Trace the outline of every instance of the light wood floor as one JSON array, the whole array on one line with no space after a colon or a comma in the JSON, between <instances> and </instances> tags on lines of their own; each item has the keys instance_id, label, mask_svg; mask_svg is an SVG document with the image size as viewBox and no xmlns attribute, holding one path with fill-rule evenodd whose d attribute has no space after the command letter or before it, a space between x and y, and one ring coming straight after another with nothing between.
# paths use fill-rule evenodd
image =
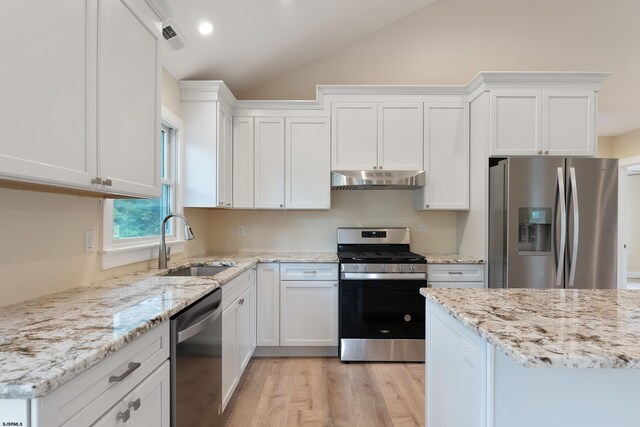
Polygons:
<instances>
[{"instance_id":1,"label":"light wood floor","mask_svg":"<svg viewBox=\"0 0 640 427\"><path fill-rule=\"evenodd\" d=\"M254 358L247 367L242 379L224 413L224 425L236 427L253 426L368 426L423 426L425 414L425 364L384 363L358 363L342 364L338 358Z\"/></svg>"}]
</instances>

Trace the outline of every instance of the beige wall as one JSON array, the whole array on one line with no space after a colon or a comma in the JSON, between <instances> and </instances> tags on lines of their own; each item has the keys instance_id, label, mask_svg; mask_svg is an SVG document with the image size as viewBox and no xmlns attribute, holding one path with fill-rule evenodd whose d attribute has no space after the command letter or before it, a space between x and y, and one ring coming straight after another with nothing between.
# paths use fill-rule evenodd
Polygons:
<instances>
[{"instance_id":1,"label":"beige wall","mask_svg":"<svg viewBox=\"0 0 640 427\"><path fill-rule=\"evenodd\" d=\"M640 274L640 223L637 218L640 218L640 175L627 176L627 201L627 244L628 248L627 257L627 263L628 271L633 273Z\"/></svg>"},{"instance_id":2,"label":"beige wall","mask_svg":"<svg viewBox=\"0 0 640 427\"><path fill-rule=\"evenodd\" d=\"M612 144L613 144L613 137L606 137L602 136L598 138L598 144L597 157L602 158L610 158L614 157L613 154Z\"/></svg>"},{"instance_id":3,"label":"beige wall","mask_svg":"<svg viewBox=\"0 0 640 427\"><path fill-rule=\"evenodd\" d=\"M162 81L161 85L162 95L162 105L173 113L179 117L182 117L181 102L179 82L165 69L163 67L162 74Z\"/></svg>"},{"instance_id":4,"label":"beige wall","mask_svg":"<svg viewBox=\"0 0 640 427\"><path fill-rule=\"evenodd\" d=\"M465 84L479 71L511 70L610 71L613 75L605 79L598 100L600 110L614 112L639 112L640 85L636 84L640 69L640 61L632 60L640 35L640 26L636 23L640 12L640 0L616 0L612 2L597 0L548 0L526 1L500 0L440 0L409 16L317 60L266 83L236 91L236 96L243 99L313 99L317 84Z\"/></svg>"},{"instance_id":5,"label":"beige wall","mask_svg":"<svg viewBox=\"0 0 640 427\"><path fill-rule=\"evenodd\" d=\"M611 138L611 143L610 147L611 157L624 158L640 156L640 130L630 132L616 136Z\"/></svg>"},{"instance_id":6,"label":"beige wall","mask_svg":"<svg viewBox=\"0 0 640 427\"><path fill-rule=\"evenodd\" d=\"M100 280L144 269L154 265L154 260L106 270L101 270L101 259L97 253L84 254L84 230L92 230L100 237L102 211L100 199L43 192L0 188L0 274L0 306L91 283ZM174 259L205 253L209 224L208 211L187 209L185 213L197 235L195 240L187 243L185 254L176 255ZM176 81L165 72L163 82L163 103L177 115L180 111L179 92ZM97 247L101 248L101 241L97 241Z\"/></svg>"},{"instance_id":7,"label":"beige wall","mask_svg":"<svg viewBox=\"0 0 640 427\"><path fill-rule=\"evenodd\" d=\"M456 252L456 212L416 212L413 207L413 191L376 190L372 191L334 191L332 193L332 209L328 211L241 211L210 210L210 231L209 249L216 252L225 251L286 251L291 250L304 252L323 251L336 251L336 228L342 226L407 226L411 228L412 249L421 252ZM237 235L237 228L240 224L246 227L245 236L241 237ZM426 234L421 237L418 233L419 224L426 224Z\"/></svg>"}]
</instances>

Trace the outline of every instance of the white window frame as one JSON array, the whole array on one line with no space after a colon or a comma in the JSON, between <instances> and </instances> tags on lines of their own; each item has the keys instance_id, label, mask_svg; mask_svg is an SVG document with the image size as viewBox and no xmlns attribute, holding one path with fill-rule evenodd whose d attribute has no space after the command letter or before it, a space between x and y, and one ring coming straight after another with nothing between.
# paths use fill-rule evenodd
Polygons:
<instances>
[{"instance_id":1,"label":"white window frame","mask_svg":"<svg viewBox=\"0 0 640 427\"><path fill-rule=\"evenodd\" d=\"M104 199L102 202L103 206L102 235L102 270L143 261L147 261L158 257L160 240L159 236L129 239L125 241L118 241L113 239L113 199ZM183 175L183 150L182 137L184 125L182 120L168 109L162 106L161 119L162 126L173 129L172 148L172 169L173 175L167 180L161 178L161 185L174 182L173 203L173 212L183 213L182 179ZM171 248L172 254L182 253L185 249L184 228L181 223L177 223L175 218L171 218L172 235L166 235L167 247Z\"/></svg>"}]
</instances>

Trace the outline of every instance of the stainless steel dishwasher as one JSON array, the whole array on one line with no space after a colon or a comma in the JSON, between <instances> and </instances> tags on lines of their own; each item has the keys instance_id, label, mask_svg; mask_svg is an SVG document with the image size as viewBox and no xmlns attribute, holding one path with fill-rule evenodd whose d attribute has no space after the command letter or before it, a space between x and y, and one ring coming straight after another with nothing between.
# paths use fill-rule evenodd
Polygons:
<instances>
[{"instance_id":1,"label":"stainless steel dishwasher","mask_svg":"<svg viewBox=\"0 0 640 427\"><path fill-rule=\"evenodd\" d=\"M171 319L171 427L205 427L221 426L222 398L222 319L221 288L187 308Z\"/></svg>"}]
</instances>

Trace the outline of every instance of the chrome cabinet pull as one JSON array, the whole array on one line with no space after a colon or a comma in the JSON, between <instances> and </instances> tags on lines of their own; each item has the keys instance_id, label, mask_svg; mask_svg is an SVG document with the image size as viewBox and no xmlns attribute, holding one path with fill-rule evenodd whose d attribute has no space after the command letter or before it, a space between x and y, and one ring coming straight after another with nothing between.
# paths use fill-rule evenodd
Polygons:
<instances>
[{"instance_id":1,"label":"chrome cabinet pull","mask_svg":"<svg viewBox=\"0 0 640 427\"><path fill-rule=\"evenodd\" d=\"M119 382L123 380L131 374L142 365L138 362L129 362L128 367L128 368L125 372L118 376L113 375L109 377L109 383L115 382Z\"/></svg>"},{"instance_id":2,"label":"chrome cabinet pull","mask_svg":"<svg viewBox=\"0 0 640 427\"><path fill-rule=\"evenodd\" d=\"M539 150L538 153L539 155L543 154L542 150Z\"/></svg>"},{"instance_id":3,"label":"chrome cabinet pull","mask_svg":"<svg viewBox=\"0 0 640 427\"><path fill-rule=\"evenodd\" d=\"M96 177L91 180L92 185L93 184L97 184L98 185L102 184L102 179L100 177Z\"/></svg>"},{"instance_id":4,"label":"chrome cabinet pull","mask_svg":"<svg viewBox=\"0 0 640 427\"><path fill-rule=\"evenodd\" d=\"M133 408L135 412L136 411L140 408L141 404L141 402L140 398L137 398L137 399L132 402L131 401L128 405L128 408Z\"/></svg>"},{"instance_id":5,"label":"chrome cabinet pull","mask_svg":"<svg viewBox=\"0 0 640 427\"><path fill-rule=\"evenodd\" d=\"M244 298L241 298L239 301L239 305L243 305L244 303Z\"/></svg>"},{"instance_id":6,"label":"chrome cabinet pull","mask_svg":"<svg viewBox=\"0 0 640 427\"><path fill-rule=\"evenodd\" d=\"M127 410L123 412L119 412L117 415L117 420L122 420L123 422L127 422L130 418L130 411L128 408Z\"/></svg>"},{"instance_id":7,"label":"chrome cabinet pull","mask_svg":"<svg viewBox=\"0 0 640 427\"><path fill-rule=\"evenodd\" d=\"M110 179L105 179L107 180L102 180L102 185L108 186L112 186L112 180Z\"/></svg>"},{"instance_id":8,"label":"chrome cabinet pull","mask_svg":"<svg viewBox=\"0 0 640 427\"><path fill-rule=\"evenodd\" d=\"M307 270L303 271L303 274L317 274L317 271L315 270Z\"/></svg>"},{"instance_id":9,"label":"chrome cabinet pull","mask_svg":"<svg viewBox=\"0 0 640 427\"><path fill-rule=\"evenodd\" d=\"M448 274L451 275L461 275L464 273L460 271L449 271Z\"/></svg>"},{"instance_id":10,"label":"chrome cabinet pull","mask_svg":"<svg viewBox=\"0 0 640 427\"><path fill-rule=\"evenodd\" d=\"M373 169L376 170L377 168L377 166L373 166Z\"/></svg>"},{"instance_id":11,"label":"chrome cabinet pull","mask_svg":"<svg viewBox=\"0 0 640 427\"><path fill-rule=\"evenodd\" d=\"M549 154L549 150L547 150L543 153L547 155Z\"/></svg>"}]
</instances>

